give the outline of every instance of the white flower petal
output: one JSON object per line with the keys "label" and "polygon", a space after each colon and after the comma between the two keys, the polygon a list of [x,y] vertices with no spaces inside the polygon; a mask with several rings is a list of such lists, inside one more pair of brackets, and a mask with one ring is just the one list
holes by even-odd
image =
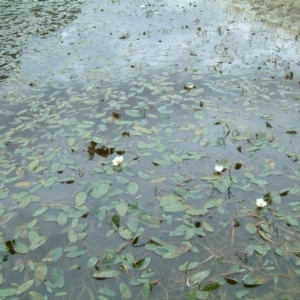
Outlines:
{"label": "white flower petal", "polygon": [[267,203],[263,198],[260,198],[256,199],[256,205],[260,207],[263,207],[267,205]]}
{"label": "white flower petal", "polygon": [[224,169],[225,168],[221,165],[216,165],[215,167],[215,171],[220,172],[222,172]]}
{"label": "white flower petal", "polygon": [[123,160],[123,156],[119,156],[115,157],[112,161],[113,165],[116,166],[120,164]]}

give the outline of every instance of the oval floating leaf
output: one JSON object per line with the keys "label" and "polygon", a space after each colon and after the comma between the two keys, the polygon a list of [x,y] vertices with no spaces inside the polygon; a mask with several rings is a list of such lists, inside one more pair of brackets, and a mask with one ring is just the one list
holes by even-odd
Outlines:
{"label": "oval floating leaf", "polygon": [[15,295],[17,289],[15,288],[7,288],[5,289],[0,289],[0,297],[6,297]]}
{"label": "oval floating leaf", "polygon": [[246,228],[248,231],[249,232],[253,234],[257,232],[257,229],[255,225],[250,223],[249,222],[246,226]]}
{"label": "oval floating leaf", "polygon": [[215,290],[218,288],[219,288],[220,284],[217,282],[211,282],[209,283],[200,290],[204,291],[208,291],[207,292]]}
{"label": "oval floating leaf", "polygon": [[116,293],[112,290],[111,289],[106,287],[107,288],[99,288],[98,292],[101,294],[103,294],[107,296],[116,296]]}
{"label": "oval floating leaf", "polygon": [[97,257],[90,257],[87,262],[87,267],[92,268],[90,267],[95,267],[95,266],[99,260],[98,259]]}
{"label": "oval floating leaf", "polygon": [[179,266],[179,270],[184,271],[192,270],[193,269],[197,267],[200,263],[201,262],[195,261],[193,262],[188,262]]}
{"label": "oval floating leaf", "polygon": [[240,299],[241,298],[245,296],[249,291],[250,290],[242,290],[236,293],[236,297]]}
{"label": "oval floating leaf", "polygon": [[114,270],[102,270],[104,271],[99,271],[95,272],[92,276],[95,278],[111,278],[116,277],[120,275],[120,271]]}
{"label": "oval floating leaf", "polygon": [[112,263],[115,259],[115,252],[111,250],[107,250],[104,255],[101,262],[103,264],[107,264]]}
{"label": "oval floating leaf", "polygon": [[24,254],[28,252],[28,247],[22,242],[16,240],[15,242],[14,240],[13,246],[13,250],[14,248],[15,252]]}
{"label": "oval floating leaf", "polygon": [[87,196],[85,192],[82,192],[78,193],[75,197],[75,202],[76,206],[82,206],[84,204],[87,197]]}
{"label": "oval floating leaf", "polygon": [[33,214],[34,218],[35,217],[42,214],[47,211],[49,207],[45,206],[41,206],[43,207],[39,207]]}
{"label": "oval floating leaf", "polygon": [[16,290],[16,294],[19,295],[26,291],[27,290],[33,285],[34,281],[34,279],[30,279],[32,280],[29,280],[18,286]]}
{"label": "oval floating leaf", "polygon": [[189,279],[192,284],[197,283],[199,283],[204,279],[209,276],[210,272],[211,271],[204,271],[196,273],[192,275],[191,275]]}
{"label": "oval floating leaf", "polygon": [[132,296],[132,294],[129,288],[126,284],[122,283],[120,283],[119,287],[121,294],[124,299],[130,299]]}
{"label": "oval floating leaf", "polygon": [[100,183],[98,189],[97,188],[98,194],[99,199],[101,197],[107,193],[109,189],[109,184],[107,183]]}
{"label": "oval floating leaf", "polygon": [[121,216],[125,216],[128,210],[128,206],[126,202],[124,201],[120,202],[116,204],[116,209],[119,215]]}
{"label": "oval floating leaf", "polygon": [[64,212],[60,212],[57,217],[56,220],[58,224],[62,226],[65,225],[66,225],[68,219],[66,214]]}
{"label": "oval floating leaf", "polygon": [[142,289],[142,293],[143,299],[147,300],[149,298],[151,287],[149,283],[147,282],[145,283],[144,284]]}
{"label": "oval floating leaf", "polygon": [[135,182],[131,182],[127,185],[127,189],[128,191],[131,195],[135,195],[137,193],[138,189],[138,184]]}
{"label": "oval floating leaf", "polygon": [[75,229],[70,229],[68,233],[68,237],[70,242],[72,243],[76,243],[78,239],[77,234],[74,230]]}
{"label": "oval floating leaf", "polygon": [[55,262],[62,256],[63,252],[63,248],[59,247],[57,248],[53,251],[52,259],[54,263]]}
{"label": "oval floating leaf", "polygon": [[50,274],[52,282],[55,286],[59,288],[63,288],[64,286],[64,275],[63,271],[56,267],[50,270]]}

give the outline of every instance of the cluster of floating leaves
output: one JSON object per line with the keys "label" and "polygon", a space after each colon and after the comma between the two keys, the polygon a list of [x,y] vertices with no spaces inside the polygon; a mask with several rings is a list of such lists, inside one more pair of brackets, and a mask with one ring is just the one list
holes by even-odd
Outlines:
{"label": "cluster of floating leaves", "polygon": [[[79,40],[72,62],[83,59],[86,69],[80,68],[66,80],[66,72],[50,67],[45,76],[45,82],[29,85],[29,91],[23,85],[27,79],[15,74],[3,84],[0,132],[1,178],[0,189],[1,257],[0,298],[50,299],[54,297],[66,299],[216,299],[283,299],[296,297],[300,269],[298,232],[299,188],[299,156],[296,145],[299,121],[296,83],[286,78],[285,73],[272,68],[269,58],[232,68],[232,54],[226,43],[235,30],[198,22],[196,16],[202,12],[197,2],[182,5],[172,1],[155,2],[140,8],[140,3],[122,4],[116,1],[101,6],[97,1],[82,10],[88,16],[93,11],[94,22],[105,11],[108,17],[121,10],[131,18],[134,6],[141,21],[161,23],[160,15],[175,12],[183,23],[188,15],[192,20],[174,28],[144,29],[140,33],[116,32],[122,27],[117,24],[114,40],[108,32],[89,40],[99,23],[93,24],[80,34],[90,45],[111,38],[110,44],[122,42],[115,57],[110,57],[109,52],[103,54],[104,58],[92,56],[94,65],[82,54],[86,49]],[[137,48],[154,40],[159,44],[153,51],[168,50],[172,57],[182,48],[183,54],[179,61],[168,60],[163,67],[154,64],[150,55],[141,67],[133,61],[145,53]],[[196,67],[198,60],[192,41],[196,36],[201,44],[209,43],[209,34],[222,38],[205,69]],[[247,76],[257,64],[263,64],[253,81]],[[132,62],[124,65],[117,60],[128,56],[121,51],[130,53]],[[174,37],[179,44],[185,40],[188,47],[171,48]],[[56,51],[56,39],[44,40]],[[104,59],[107,69],[98,67],[96,61]],[[212,8],[204,1],[206,12]],[[80,20],[73,27],[82,28]],[[166,50],[159,39],[168,45]],[[95,50],[91,47],[89,55]]]}

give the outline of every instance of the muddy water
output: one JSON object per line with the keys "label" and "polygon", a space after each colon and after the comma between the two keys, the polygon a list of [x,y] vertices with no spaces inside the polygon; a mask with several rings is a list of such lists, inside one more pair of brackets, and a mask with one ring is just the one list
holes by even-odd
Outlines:
{"label": "muddy water", "polygon": [[[67,22],[58,24],[41,14],[38,24],[42,34],[28,34],[25,39],[18,40],[19,55],[11,60],[1,84],[1,158],[3,169],[1,173],[1,189],[8,193],[2,204],[3,215],[14,211],[18,217],[5,218],[2,246],[8,240],[21,238],[29,245],[26,233],[28,224],[34,217],[38,225],[34,229],[41,235],[47,236],[47,242],[32,251],[25,257],[20,253],[10,255],[4,266],[5,288],[34,279],[43,280],[36,274],[22,272],[14,278],[12,270],[16,265],[23,271],[22,264],[33,268],[30,262],[43,263],[49,268],[61,268],[65,273],[65,285],[37,284],[36,291],[50,297],[56,292],[65,299],[76,298],[76,294],[94,299],[98,297],[97,289],[108,287],[119,293],[119,278],[97,281],[90,276],[99,269],[99,265],[86,264],[90,258],[102,258],[106,250],[118,247],[124,240],[128,242],[124,251],[120,250],[123,261],[110,265],[114,271],[123,268],[120,277],[135,293],[133,299],[141,299],[141,287],[129,282],[153,272],[151,299],[185,299],[192,290],[187,283],[188,276],[177,269],[188,261],[200,261],[205,269],[212,272],[210,280],[219,279],[223,295],[229,294],[231,298],[245,286],[236,278],[236,286],[225,285],[220,275],[229,272],[233,262],[242,267],[235,253],[244,250],[254,239],[244,228],[247,222],[242,218],[231,231],[225,225],[236,215],[257,213],[254,199],[271,192],[279,193],[282,189],[297,188],[297,140],[299,117],[299,44],[288,33],[266,26],[218,1],[165,1],[148,2],[92,1],[80,3],[80,9],[61,16]],[[128,210],[139,216],[144,214],[153,221],[138,224],[141,231],[146,228],[145,240],[139,241],[142,247],[135,247],[116,230],[117,225],[111,221],[121,200],[130,204]],[[243,161],[248,170],[241,174],[238,167],[233,171],[237,184],[227,189],[228,177],[224,177],[224,184],[215,185],[202,179],[214,172],[214,164],[222,158],[232,162]],[[216,207],[203,217],[196,214],[191,218],[185,213],[186,205],[197,208],[211,200],[220,199],[229,206]],[[199,227],[203,223],[209,224],[205,237],[184,238],[178,227],[196,223]],[[167,194],[183,197],[183,203],[178,210],[163,209],[159,202]],[[143,247],[148,237],[160,238],[169,246],[156,252]],[[74,206],[74,197],[80,192],[87,194],[86,211],[76,218],[78,207]],[[151,258],[151,263],[145,271],[132,268],[129,253],[140,259]],[[111,160],[115,154],[125,153],[125,169],[112,169]],[[100,197],[92,196],[95,185],[106,187],[108,183],[112,189]],[[291,193],[280,208],[296,214],[287,204],[298,197]],[[277,271],[288,272],[293,263],[285,264],[279,262]],[[250,270],[260,263],[261,256],[249,258]],[[95,140],[100,150],[92,155],[87,150]],[[284,241],[283,232],[290,234],[291,230],[284,228],[277,237],[276,243]],[[60,260],[52,262],[53,252],[65,251]],[[55,11],[46,0],[38,10]],[[27,203],[20,195],[24,191],[35,196]],[[258,287],[259,292],[264,293],[273,288],[272,284]],[[122,211],[121,225],[126,226],[129,217]],[[72,245],[87,251],[75,253],[68,250]],[[42,206],[49,210],[40,215],[33,213]],[[265,218],[277,218],[270,207]],[[135,182],[140,192],[135,192],[127,182]],[[272,252],[265,264],[276,262]],[[173,260],[168,260],[177,251],[183,255]],[[179,248],[183,239],[193,242]],[[108,155],[97,155],[106,149],[111,149]],[[55,282],[54,278],[47,272],[46,280]],[[224,259],[224,264],[217,264],[215,258]],[[254,289],[247,289],[252,298]],[[199,300],[209,296],[204,293]],[[69,223],[64,223],[65,214]]]}

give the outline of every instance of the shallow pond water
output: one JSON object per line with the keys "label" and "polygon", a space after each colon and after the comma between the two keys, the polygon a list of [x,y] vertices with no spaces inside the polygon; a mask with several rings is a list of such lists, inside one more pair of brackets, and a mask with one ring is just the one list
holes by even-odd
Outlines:
{"label": "shallow pond water", "polygon": [[[1,45],[6,47],[1,53],[0,184],[1,253],[0,298],[8,299],[297,299],[300,269],[298,233],[299,188],[300,169],[299,164],[299,43],[285,32],[254,20],[217,1],[150,1],[145,3],[113,1],[103,2],[91,1],[31,1],[11,8],[6,0],[1,3],[6,20],[2,30]],[[115,167],[112,160],[121,155],[124,160]],[[12,22],[21,14],[27,22]],[[262,199],[263,207],[256,207],[257,199]]]}

